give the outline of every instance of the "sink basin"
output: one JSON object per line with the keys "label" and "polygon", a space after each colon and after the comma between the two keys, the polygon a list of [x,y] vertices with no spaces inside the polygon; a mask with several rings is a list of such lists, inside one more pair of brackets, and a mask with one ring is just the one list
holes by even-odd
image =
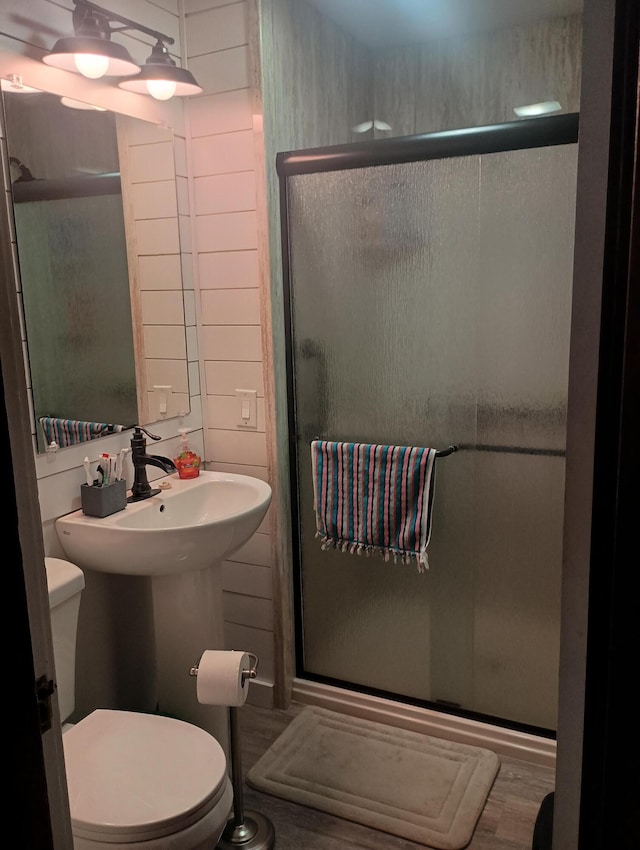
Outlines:
{"label": "sink basin", "polygon": [[203,569],[226,558],[244,544],[257,530],[270,504],[272,492],[268,484],[259,479],[248,476],[202,470],[197,479],[184,480],[173,474],[154,481],[154,486],[170,484],[169,488],[143,501],[128,504],[124,510],[104,518],[86,516],[81,509],[58,518],[55,523],[57,534],[66,556],[80,567],[110,573],[153,576],[175,574]]}

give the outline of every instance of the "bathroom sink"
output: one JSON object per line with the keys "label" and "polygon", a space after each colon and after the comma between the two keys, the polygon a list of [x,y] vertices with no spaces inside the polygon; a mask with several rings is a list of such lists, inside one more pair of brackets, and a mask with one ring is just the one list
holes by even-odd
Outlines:
{"label": "bathroom sink", "polygon": [[153,482],[155,487],[164,487],[159,494],[142,501],[127,504],[125,509],[104,518],[86,516],[81,509],[58,518],[55,523],[57,534],[66,557],[80,567],[108,573],[151,576],[176,574],[203,569],[223,560],[243,545],[257,530],[270,504],[272,492],[268,484],[259,479],[248,476],[202,470],[196,479],[184,480],[173,474]]}

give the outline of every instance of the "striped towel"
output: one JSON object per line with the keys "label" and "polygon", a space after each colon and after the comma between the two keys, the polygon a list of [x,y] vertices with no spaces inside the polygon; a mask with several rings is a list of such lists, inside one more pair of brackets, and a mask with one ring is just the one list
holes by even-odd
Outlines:
{"label": "striped towel", "polygon": [[406,564],[415,558],[420,572],[428,568],[427,550],[431,529],[431,517],[435,477],[435,449],[314,440],[311,444],[311,451],[317,536],[321,538],[323,549],[338,549],[352,553],[381,553],[387,561],[391,557]]}
{"label": "striped towel", "polygon": [[56,417],[40,417],[39,421],[44,433],[47,443],[55,442],[61,447],[71,446],[97,438],[122,431],[125,426],[106,423],[102,423],[64,419]]}

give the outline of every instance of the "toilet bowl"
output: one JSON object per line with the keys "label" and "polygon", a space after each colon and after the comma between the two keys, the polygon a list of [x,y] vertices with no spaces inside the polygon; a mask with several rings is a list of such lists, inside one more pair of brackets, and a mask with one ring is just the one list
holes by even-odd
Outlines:
{"label": "toilet bowl", "polygon": [[[231,812],[233,797],[224,751],[212,735],[192,724],[159,715],[98,708],[77,723],[63,726],[63,742],[74,850],[211,850],[218,843]],[[84,576],[79,568],[62,559],[45,558],[49,594],[57,685],[62,722],[67,719],[74,709],[75,663],[75,644],[80,597],[84,584]]]}

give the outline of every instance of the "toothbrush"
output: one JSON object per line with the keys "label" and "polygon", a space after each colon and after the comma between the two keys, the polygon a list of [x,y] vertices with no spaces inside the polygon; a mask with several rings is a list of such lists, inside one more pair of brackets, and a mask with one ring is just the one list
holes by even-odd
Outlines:
{"label": "toothbrush", "polygon": [[126,448],[122,448],[119,453],[116,462],[116,476],[115,474],[116,481],[123,478],[124,465],[124,461],[126,454],[127,450]]}
{"label": "toothbrush", "polygon": [[110,483],[109,477],[110,473],[109,455],[106,453],[101,453],[99,458],[100,462],[100,467],[102,470],[102,486],[108,486]]}
{"label": "toothbrush", "polygon": [[90,466],[90,462],[88,457],[84,457],[83,464],[84,468],[86,477],[86,482],[88,486],[93,486],[93,478],[91,474]]}

